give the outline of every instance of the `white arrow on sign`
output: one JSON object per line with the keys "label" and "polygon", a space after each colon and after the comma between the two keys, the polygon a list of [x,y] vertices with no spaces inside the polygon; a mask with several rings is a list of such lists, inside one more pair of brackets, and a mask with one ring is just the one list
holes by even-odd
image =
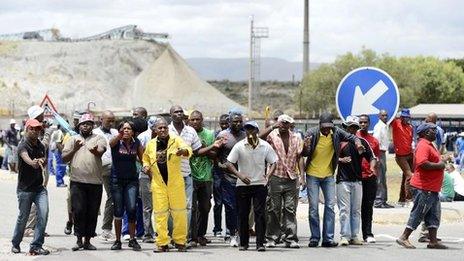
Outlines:
{"label": "white arrow on sign", "polygon": [[366,114],[370,115],[379,113],[379,109],[372,105],[384,94],[384,93],[388,91],[388,87],[381,79],[371,88],[364,94],[362,92],[360,86],[356,86],[354,96],[351,112],[351,115],[355,115]]}

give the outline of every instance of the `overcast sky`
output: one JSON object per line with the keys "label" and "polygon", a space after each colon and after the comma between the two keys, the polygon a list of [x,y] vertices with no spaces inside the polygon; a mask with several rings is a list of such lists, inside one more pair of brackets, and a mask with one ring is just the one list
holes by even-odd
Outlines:
{"label": "overcast sky", "polygon": [[[256,26],[269,26],[270,38],[262,40],[262,56],[283,58],[292,61],[298,61],[302,58],[303,0],[113,0],[0,0],[0,33],[11,33],[55,27],[61,30],[63,36],[80,37],[98,33],[123,25],[136,24],[146,32],[166,32],[170,34],[170,42],[179,53],[186,58],[197,57],[236,58],[248,56],[249,25],[250,15],[254,15]],[[391,0],[310,0],[311,62],[332,62],[336,56],[349,51],[357,52],[364,46],[379,52],[387,52],[394,55],[429,55],[443,57],[464,57],[464,0],[423,0],[419,1]]]}

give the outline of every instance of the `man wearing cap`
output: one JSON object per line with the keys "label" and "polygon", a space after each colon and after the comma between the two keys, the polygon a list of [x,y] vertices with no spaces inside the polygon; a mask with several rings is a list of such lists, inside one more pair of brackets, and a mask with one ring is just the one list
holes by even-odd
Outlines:
{"label": "man wearing cap", "polygon": [[5,131],[4,133],[4,137],[3,139],[6,145],[6,149],[5,153],[7,160],[8,166],[10,171],[15,173],[18,171],[17,168],[18,157],[17,148],[19,140],[18,137],[18,131],[16,128],[16,120],[11,118],[10,123],[10,128]]}
{"label": "man wearing cap", "polygon": [[220,132],[215,139],[224,139],[225,143],[219,148],[217,153],[218,157],[218,166],[222,171],[223,174],[221,183],[222,191],[222,198],[225,210],[225,222],[227,231],[225,239],[228,240],[228,236],[230,235],[230,240],[229,245],[232,247],[238,247],[237,224],[237,209],[235,188],[237,181],[237,177],[230,171],[229,171],[227,166],[228,161],[227,159],[234,145],[240,141],[246,138],[247,135],[243,129],[243,117],[241,112],[235,110],[229,112],[229,128]]}
{"label": "man wearing cap", "polygon": [[390,124],[392,130],[392,134],[393,142],[395,150],[395,159],[398,165],[402,171],[402,181],[401,185],[399,198],[398,203],[403,206],[412,200],[410,185],[410,180],[412,176],[413,160],[413,151],[412,147],[413,137],[413,129],[410,123],[410,109],[402,109],[399,118],[394,119]]}
{"label": "man wearing cap", "polygon": [[310,203],[309,214],[309,219],[311,234],[311,238],[308,247],[318,247],[321,236],[318,207],[319,203],[319,189],[321,189],[325,199],[322,238],[322,247],[335,247],[339,244],[334,241],[335,211],[334,213],[335,197],[335,180],[333,175],[337,165],[342,141],[349,141],[354,143],[359,153],[363,153],[365,149],[357,137],[339,128],[334,126],[332,114],[324,112],[320,117],[318,127],[314,127],[309,129],[305,136],[304,147],[302,155],[307,157],[305,166],[308,195]]}
{"label": "man wearing cap", "polygon": [[361,212],[362,230],[363,240],[368,243],[376,243],[372,230],[373,209],[377,188],[377,174],[378,168],[376,159],[380,156],[380,148],[379,141],[372,135],[368,133],[370,122],[369,115],[363,114],[359,116],[360,129],[357,133],[357,136],[363,141],[367,141],[370,149],[373,154],[371,160],[363,159],[362,164],[362,197]]}
{"label": "man wearing cap", "polygon": [[[176,105],[171,107],[170,114],[172,121],[169,125],[169,131],[181,137],[187,145],[191,146],[191,147],[195,155],[202,145],[197,133],[192,127],[185,125],[184,120],[184,111],[180,105]],[[193,191],[193,181],[191,175],[191,168],[188,159],[182,159],[182,173],[184,177],[186,195],[187,199],[187,209],[189,229],[189,242],[190,244],[192,231],[190,229],[191,212]],[[193,246],[196,243],[192,243]]]}
{"label": "man wearing cap", "polygon": [[437,237],[437,230],[440,224],[441,214],[441,207],[439,197],[439,193],[442,185],[444,173],[445,163],[442,159],[439,152],[432,143],[436,138],[436,125],[431,123],[422,123],[416,130],[419,137],[414,158],[414,173],[411,180],[411,186],[414,199],[413,205],[407,225],[402,235],[395,241],[400,245],[406,248],[416,248],[409,242],[409,236],[419,225],[423,220],[428,229],[430,241],[426,248],[439,249],[446,249],[446,246],[438,242]]}
{"label": "man wearing cap", "polygon": [[429,113],[425,119],[425,122],[435,124],[437,129],[437,134],[436,139],[434,142],[437,148],[440,153],[444,153],[445,151],[445,143],[446,143],[444,131],[438,124],[437,126],[437,121],[438,117],[436,113],[432,112],[430,113]]}
{"label": "man wearing cap", "polygon": [[[265,211],[267,191],[266,185],[269,177],[273,174],[276,168],[277,156],[270,144],[263,140],[258,138],[259,127],[256,121],[249,121],[243,126],[246,132],[247,138],[240,141],[233,147],[227,158],[228,162],[227,166],[229,171],[238,177],[236,189],[239,225],[240,245],[239,250],[247,250],[249,246],[249,218],[251,202],[253,202],[254,215],[256,235],[256,249],[259,251],[265,251],[264,243],[266,226],[265,221]],[[266,164],[270,165],[266,174]],[[233,165],[237,163],[238,169]]]}
{"label": "man wearing cap", "polygon": [[30,245],[29,253],[32,255],[48,255],[49,251],[43,248],[45,230],[48,218],[48,194],[44,184],[45,180],[43,173],[43,169],[46,162],[46,155],[45,146],[38,140],[43,125],[35,119],[30,119],[25,123],[26,135],[19,145],[18,150],[19,155],[18,164],[19,170],[18,179],[17,194],[19,206],[19,214],[16,223],[12,243],[12,253],[20,253],[20,244],[22,240],[26,224],[31,208],[33,202],[37,208],[37,223],[34,232],[34,237]]}
{"label": "man wearing cap", "polygon": [[[101,240],[107,241],[111,240],[113,236],[111,230],[112,232],[113,212],[113,202],[112,195],[110,187],[110,178],[111,174],[112,162],[111,150],[107,149],[101,158],[102,162],[102,175],[103,185],[107,198],[105,203],[102,228],[102,232],[100,236]],[[118,131],[114,128],[115,118],[114,113],[110,111],[103,111],[101,118],[101,126],[93,130],[94,134],[100,135],[105,138],[108,149],[109,147],[109,141],[118,135]]]}
{"label": "man wearing cap", "polygon": [[388,150],[389,144],[389,126],[387,125],[388,115],[387,110],[380,110],[378,116],[379,120],[374,127],[373,136],[379,141],[380,151],[378,166],[377,189],[375,203],[374,207],[379,208],[393,208],[395,207],[387,203],[388,196],[387,181],[387,168],[386,155]]}
{"label": "man wearing cap", "polygon": [[269,202],[267,212],[267,224],[266,229],[267,247],[272,248],[276,246],[276,242],[283,241],[286,247],[293,248],[299,248],[297,232],[297,226],[296,213],[298,198],[298,188],[300,181],[304,176],[303,168],[298,167],[303,147],[303,141],[298,134],[290,130],[290,125],[295,122],[290,116],[283,114],[278,117],[277,121],[280,122],[278,129],[271,132],[267,137],[267,141],[277,154],[278,159],[274,173],[269,177],[268,188]]}
{"label": "man wearing cap", "polygon": [[[355,245],[362,245],[363,243],[358,237],[361,220],[361,209],[363,194],[362,176],[364,159],[370,166],[371,170],[375,169],[376,163],[375,157],[369,144],[366,140],[361,138],[360,140],[362,144],[366,149],[361,155],[353,142],[341,142],[340,152],[338,160],[338,166],[336,179],[337,187],[337,201],[340,212],[340,233],[341,237],[339,245],[346,246],[350,244]],[[348,116],[345,122],[343,122],[343,126],[347,132],[355,135],[360,128],[360,118],[356,116]]]}
{"label": "man wearing cap", "polygon": [[[107,142],[103,136],[92,133],[94,122],[92,114],[84,114],[81,117],[77,126],[79,130],[79,135],[72,136],[65,144],[63,151],[63,160],[70,163],[71,172],[70,181],[70,187],[72,202],[71,202],[73,214],[74,226],[74,233],[77,238],[76,246],[71,249],[74,251],[81,249],[90,250],[96,250],[96,247],[90,243],[90,239],[95,236],[95,230],[97,223],[98,212],[100,207],[102,195],[102,185],[103,181],[102,174],[102,156],[106,150]],[[85,241],[82,241],[83,237]]]}

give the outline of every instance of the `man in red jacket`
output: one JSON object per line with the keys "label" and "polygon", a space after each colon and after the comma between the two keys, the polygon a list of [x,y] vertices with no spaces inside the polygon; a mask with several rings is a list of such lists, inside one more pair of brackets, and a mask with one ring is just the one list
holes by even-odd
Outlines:
{"label": "man in red jacket", "polygon": [[437,237],[437,230],[440,224],[441,208],[438,194],[439,194],[443,180],[444,174],[445,163],[442,159],[439,152],[432,143],[436,138],[436,125],[431,123],[424,123],[417,127],[416,131],[419,136],[419,140],[417,144],[414,160],[414,173],[411,180],[412,192],[414,196],[414,204],[406,227],[402,235],[395,241],[400,245],[406,248],[415,248],[408,239],[410,235],[418,226],[423,220],[429,232],[430,242],[426,248],[441,249],[446,249],[446,246],[438,242]]}

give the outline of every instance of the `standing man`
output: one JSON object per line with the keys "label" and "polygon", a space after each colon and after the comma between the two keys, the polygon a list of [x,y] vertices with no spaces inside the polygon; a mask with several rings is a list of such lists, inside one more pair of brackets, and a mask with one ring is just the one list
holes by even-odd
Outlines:
{"label": "standing man", "polygon": [[[197,133],[193,128],[184,124],[184,112],[181,106],[176,105],[171,107],[170,114],[172,121],[169,127],[169,131],[179,136],[183,139],[186,144],[192,148],[194,155],[200,149],[202,145]],[[189,243],[191,239],[192,232],[190,228],[191,212],[192,205],[193,187],[193,183],[191,173],[191,169],[190,164],[188,159],[184,158],[182,161],[182,174],[184,178],[187,203],[187,217],[189,233]],[[196,243],[192,243],[193,245]]]}
{"label": "standing man", "polygon": [[387,203],[388,198],[387,179],[387,167],[386,156],[388,151],[389,143],[389,128],[387,124],[388,114],[386,110],[380,110],[379,115],[379,120],[375,126],[374,125],[373,135],[379,142],[380,151],[378,168],[377,187],[376,197],[374,207],[377,208],[393,208],[395,207]]}
{"label": "standing man", "polygon": [[101,135],[105,139],[107,148],[108,148],[102,156],[102,175],[103,185],[107,198],[104,208],[103,222],[102,227],[102,232],[100,238],[105,241],[110,241],[113,237],[112,231],[113,213],[114,213],[113,206],[113,200],[111,191],[110,186],[110,180],[112,164],[112,160],[111,151],[109,145],[109,141],[118,135],[118,131],[114,128],[115,118],[113,112],[109,111],[103,111],[101,121],[101,126],[93,130],[93,134]]}
{"label": "standing man", "polygon": [[5,154],[8,159],[8,166],[10,171],[17,173],[17,167],[16,165],[18,161],[18,157],[17,148],[19,142],[18,137],[18,131],[16,128],[16,123],[15,119],[11,119],[10,122],[10,128],[5,131],[4,134],[4,139],[3,139],[7,147],[6,148]]}
{"label": "standing man", "polygon": [[376,243],[372,230],[373,210],[377,187],[377,170],[378,168],[376,158],[378,158],[380,154],[380,150],[379,141],[375,137],[368,133],[370,123],[370,119],[368,115],[364,114],[359,117],[360,129],[357,133],[357,136],[363,141],[367,141],[372,154],[372,160],[368,160],[364,159],[362,163],[362,199],[361,214],[362,226],[363,240],[368,243]]}
{"label": "standing man", "polygon": [[444,135],[444,131],[441,127],[437,125],[437,119],[438,117],[436,113],[432,112],[433,113],[429,113],[425,119],[426,124],[427,123],[431,123],[436,125],[437,134],[434,142],[437,148],[440,153],[444,153],[445,151],[445,145],[446,141]]}
{"label": "standing man", "polygon": [[190,166],[192,171],[193,185],[192,208],[192,217],[190,222],[191,226],[191,238],[192,242],[198,243],[202,246],[206,246],[208,242],[205,236],[207,230],[209,213],[211,206],[211,199],[213,184],[212,169],[213,163],[211,157],[215,157],[215,149],[222,145],[222,140],[215,141],[214,132],[203,127],[203,114],[196,110],[189,115],[189,125],[194,128],[198,135],[202,144],[202,148],[198,150],[197,154],[190,159]]}
{"label": "standing man", "polygon": [[[248,249],[249,245],[249,217],[252,201],[253,205],[256,235],[256,249],[260,252],[265,251],[264,240],[266,227],[265,220],[265,213],[267,190],[266,186],[268,179],[276,169],[277,156],[272,147],[265,141],[258,138],[259,127],[256,121],[249,121],[244,126],[246,132],[247,138],[240,141],[233,147],[227,159],[229,163],[227,165],[229,170],[238,177],[236,191],[239,222],[240,246],[239,250],[243,251]],[[266,174],[266,164],[270,165],[268,172]],[[238,163],[238,170],[234,165]]]}
{"label": "standing man", "polygon": [[17,193],[19,208],[19,214],[16,223],[12,243],[12,247],[11,251],[14,253],[21,253],[20,244],[22,240],[25,228],[33,202],[36,206],[37,210],[37,223],[34,230],[34,238],[30,245],[29,255],[48,255],[50,251],[43,249],[44,237],[45,229],[47,224],[49,208],[48,201],[48,194],[44,184],[45,180],[43,167],[46,162],[46,157],[45,146],[38,140],[43,125],[35,119],[29,119],[26,123],[25,127],[26,131],[26,137],[21,142],[18,147],[19,159],[18,158],[19,168]]}
{"label": "standing man", "polygon": [[[213,169],[213,194],[214,204],[213,208],[214,218],[214,224],[213,233],[215,237],[222,236],[222,209],[223,205],[222,196],[221,182],[223,174],[222,169],[218,167],[218,162],[216,157],[215,159]],[[229,128],[229,123],[228,114],[224,114],[220,116],[219,121],[220,130],[215,132],[215,137],[217,137],[220,132],[224,130]]]}
{"label": "standing man", "polygon": [[[361,143],[367,149],[360,155],[353,142],[342,142],[338,160],[337,183],[337,199],[340,212],[340,228],[341,239],[338,245],[345,246],[350,244],[355,245],[362,245],[363,243],[358,237],[361,218],[361,211],[363,195],[363,188],[362,177],[364,161],[366,161],[371,170],[375,169],[376,165],[376,160],[369,144],[365,139],[360,139]],[[356,116],[348,116],[346,120],[343,124],[344,128],[351,134],[355,135],[360,128],[360,118]]]}
{"label": "standing man", "polygon": [[404,207],[408,202],[412,201],[412,197],[410,185],[410,180],[412,176],[413,160],[413,151],[412,147],[413,137],[413,128],[410,122],[410,109],[401,109],[400,117],[393,120],[390,125],[392,130],[392,136],[395,149],[395,159],[398,165],[402,171],[402,181],[401,185],[399,198],[398,203]]}
{"label": "standing man", "polygon": [[[76,246],[71,249],[74,251],[81,249],[90,250],[96,250],[96,247],[90,243],[90,239],[95,236],[95,229],[97,224],[98,214],[100,207],[102,195],[102,185],[103,181],[102,174],[102,156],[106,150],[107,142],[103,136],[92,133],[94,122],[92,114],[84,114],[81,117],[77,126],[79,129],[79,135],[72,136],[66,143],[63,152],[63,160],[70,163],[71,172],[70,181],[71,201],[74,224],[74,233],[77,238]],[[83,237],[85,241],[82,241]]]}
{"label": "standing man", "polygon": [[299,163],[303,146],[303,141],[298,133],[294,133],[290,128],[294,121],[290,116],[283,114],[278,117],[277,121],[280,122],[279,129],[271,132],[267,137],[267,141],[277,154],[278,159],[274,173],[269,177],[268,186],[268,191],[269,203],[267,211],[267,224],[266,237],[268,241],[266,247],[272,248],[276,246],[276,242],[281,241],[285,242],[285,246],[289,248],[299,248],[297,232],[297,223],[296,214],[298,198],[298,189],[300,180],[304,178],[304,171],[299,167]]}
{"label": "standing man", "polygon": [[235,189],[237,181],[237,176],[227,168],[229,154],[236,143],[242,140],[247,136],[243,128],[243,117],[241,113],[237,111],[233,111],[229,113],[230,127],[218,134],[217,139],[223,139],[226,141],[218,151],[218,165],[222,170],[223,173],[221,185],[222,189],[223,202],[225,210],[226,227],[230,235],[230,241],[229,243],[231,247],[238,247],[237,234],[237,223],[238,219],[237,214],[236,196]]}
{"label": "standing man", "polygon": [[310,203],[309,214],[309,219],[311,234],[311,238],[308,247],[317,247],[321,238],[319,215],[318,204],[319,206],[319,189],[321,189],[325,199],[322,235],[322,247],[335,247],[339,244],[334,241],[335,211],[334,213],[335,197],[335,180],[333,175],[337,165],[342,141],[347,141],[354,142],[359,153],[363,153],[365,149],[357,137],[339,128],[334,126],[332,114],[324,112],[320,117],[318,127],[314,127],[308,130],[304,142],[303,156],[307,157],[305,166],[308,195]]}
{"label": "standing man", "polygon": [[442,185],[444,173],[445,163],[441,158],[440,154],[432,143],[436,138],[436,125],[429,123],[424,123],[417,127],[416,131],[419,137],[414,158],[414,174],[411,180],[411,184],[414,197],[414,204],[406,227],[402,235],[395,241],[400,245],[406,248],[412,249],[416,247],[410,243],[409,238],[410,234],[417,228],[422,221],[424,221],[429,233],[429,237],[430,241],[426,248],[439,249],[446,249],[448,247],[438,242],[437,237],[437,230],[440,224],[441,214],[441,207],[439,197],[439,193]]}
{"label": "standing man", "polygon": [[172,239],[179,252],[186,252],[187,231],[186,194],[185,196],[184,179],[181,170],[182,160],[191,157],[192,153],[191,147],[184,142],[182,138],[169,134],[167,122],[163,118],[159,118],[156,122],[154,126],[156,134],[156,138],[148,142],[143,157],[143,172],[151,176],[152,180],[151,187],[153,198],[153,213],[155,217],[155,224],[157,233],[156,242],[157,247],[154,252],[166,252],[170,250],[168,245],[171,241],[168,234],[168,219],[171,214],[173,221],[173,226]]}

